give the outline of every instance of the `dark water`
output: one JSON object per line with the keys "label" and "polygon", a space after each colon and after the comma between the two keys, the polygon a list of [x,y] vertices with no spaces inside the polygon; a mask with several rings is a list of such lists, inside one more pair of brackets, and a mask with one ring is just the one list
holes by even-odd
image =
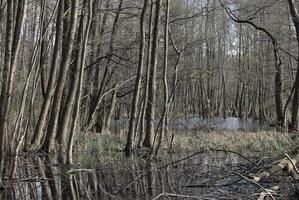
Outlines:
{"label": "dark water", "polygon": [[[105,200],[120,199],[128,200],[141,199],[242,199],[257,199],[261,190],[260,188],[239,176],[240,173],[245,176],[250,172],[255,172],[269,163],[267,160],[248,160],[243,158],[238,155],[230,153],[201,152],[196,155],[189,154],[179,155],[170,154],[164,155],[161,161],[155,161],[155,162],[134,157],[128,158],[120,156],[116,159],[106,160],[101,157],[95,157],[92,162],[94,166],[92,170],[83,170],[84,166],[72,166],[75,171],[69,171],[71,166],[66,166],[57,164],[54,159],[48,159],[36,157],[24,158],[20,160],[18,173],[15,179],[9,179],[5,180],[6,188],[2,194],[2,199],[101,199]],[[262,187],[269,188],[278,184],[282,189],[274,194],[276,199],[292,199],[293,191],[290,180],[282,176],[269,182],[262,182]]]}
{"label": "dark water", "polygon": [[[204,119],[200,117],[196,116],[192,116],[185,119],[173,119],[169,121],[168,128],[173,131],[184,130],[199,130],[204,129],[204,130],[208,129],[225,130],[233,131],[242,130],[253,131],[264,130],[269,128],[269,123],[261,121],[258,119],[243,118],[227,117],[228,118],[217,117],[208,119]],[[121,118],[119,119],[113,119],[111,122],[111,131],[118,133],[124,130],[128,129],[129,118]],[[159,123],[156,121],[156,125]]]}

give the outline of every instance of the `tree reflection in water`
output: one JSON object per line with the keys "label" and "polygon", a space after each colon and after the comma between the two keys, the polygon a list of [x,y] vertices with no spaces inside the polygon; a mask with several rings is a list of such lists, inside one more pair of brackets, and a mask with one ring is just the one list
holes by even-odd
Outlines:
{"label": "tree reflection in water", "polygon": [[[3,191],[0,199],[37,199],[100,199],[104,200],[121,199],[127,200],[132,199],[215,199],[223,198],[228,199],[256,199],[261,189],[241,178],[236,174],[240,173],[245,175],[257,167],[252,163],[236,155],[221,153],[203,153],[193,157],[178,162],[174,162],[187,155],[179,155],[169,154],[160,161],[151,161],[133,157],[129,159],[125,158],[120,158],[117,160],[97,160],[97,165],[91,170],[81,168],[85,166],[74,165],[72,166],[60,165],[55,158],[43,157],[20,157],[16,178],[12,180],[5,179],[6,189]],[[290,182],[285,178],[281,177],[277,177],[279,184],[281,188],[281,192],[276,195],[277,199],[285,199],[291,192]],[[263,183],[264,188],[269,188],[272,183]],[[259,163],[262,167],[268,164],[267,161]],[[173,164],[168,165],[166,164],[173,162]]]}

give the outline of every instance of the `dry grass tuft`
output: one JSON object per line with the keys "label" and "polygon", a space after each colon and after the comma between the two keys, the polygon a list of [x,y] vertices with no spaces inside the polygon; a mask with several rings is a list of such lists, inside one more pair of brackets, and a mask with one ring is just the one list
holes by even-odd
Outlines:
{"label": "dry grass tuft", "polygon": [[[288,135],[273,131],[248,132],[236,131],[232,132],[228,131],[212,131],[208,132],[198,131],[183,133],[175,133],[173,144],[172,152],[176,153],[193,152],[211,148],[226,149],[240,153],[247,156],[276,158],[291,150],[296,146],[299,146],[299,139],[291,141]],[[103,135],[92,133],[90,134],[82,135],[78,135],[75,145],[75,152],[74,152],[76,161],[85,166],[90,166],[100,161],[107,162],[124,161],[123,154],[119,151],[125,146],[125,137],[122,137],[110,134]],[[168,137],[165,137],[161,152],[162,154],[169,152],[170,143]]]}

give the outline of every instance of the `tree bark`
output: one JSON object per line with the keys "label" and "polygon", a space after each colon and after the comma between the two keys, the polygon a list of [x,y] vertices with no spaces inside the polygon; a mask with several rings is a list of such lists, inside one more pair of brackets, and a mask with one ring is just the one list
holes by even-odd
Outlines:
{"label": "tree bark", "polygon": [[[298,130],[298,118],[299,100],[299,60],[297,63],[296,80],[295,78],[294,89],[295,89],[293,99],[291,117],[291,121],[290,126],[289,128],[293,129]],[[299,49],[299,16],[297,8],[294,0],[288,0],[289,7],[290,11],[293,21],[295,27],[297,40],[298,48]],[[298,49],[298,54],[297,58],[299,59],[299,51]]]}
{"label": "tree bark", "polygon": [[1,150],[0,157],[0,185],[1,187],[2,176],[4,164],[5,146],[8,144],[5,144],[5,137],[7,134],[6,129],[7,131],[7,122],[10,109],[13,87],[15,79],[15,74],[20,43],[20,40],[22,33],[25,17],[27,4],[26,0],[19,0],[16,5],[16,19],[14,24],[14,20],[13,11],[15,2],[11,0],[7,0],[7,12],[6,33],[5,56],[4,67],[3,72],[1,92],[0,99],[0,152]]}
{"label": "tree bark", "polygon": [[72,121],[70,129],[70,133],[68,138],[67,145],[66,163],[68,164],[72,164],[73,162],[72,156],[73,152],[73,145],[75,134],[75,133],[77,126],[78,116],[79,116],[81,100],[83,83],[84,70],[86,55],[86,51],[89,33],[91,24],[92,8],[92,1],[94,0],[87,0],[88,2],[88,15],[87,26],[86,24],[82,47],[82,51],[80,55],[81,57],[81,62],[80,69],[77,86],[76,93],[75,102],[73,110]]}
{"label": "tree bark", "polygon": [[4,115],[6,103],[5,100],[6,95],[5,91],[7,86],[7,80],[10,67],[11,63],[12,45],[13,41],[13,2],[12,0],[8,0],[7,3],[7,9],[6,30],[6,36],[5,49],[4,68],[2,73],[3,77],[3,79],[0,100],[0,153],[1,158],[0,163],[0,186],[2,189],[2,180],[4,164],[5,148],[5,137],[6,133],[5,129],[6,124],[6,120]]}
{"label": "tree bark", "polygon": [[97,93],[93,99],[94,99],[91,104],[91,107],[88,119],[88,129],[94,125],[93,123],[94,123],[97,113],[97,111],[102,100],[102,94],[103,94],[108,82],[110,81],[108,77],[109,77],[109,72],[111,60],[111,55],[114,50],[114,44],[116,37],[117,30],[119,22],[121,12],[123,3],[123,0],[120,0],[115,18],[114,19],[113,23],[111,36],[109,44],[108,56],[106,64],[104,70],[102,78],[99,89]]}
{"label": "tree bark", "polygon": [[100,133],[104,134],[108,133],[110,127],[111,121],[113,115],[113,111],[114,112],[117,101],[117,94],[118,90],[116,90],[118,89],[114,90],[111,98],[111,104],[110,104],[108,112],[106,116],[102,125],[102,129],[101,129]]}
{"label": "tree bark", "polygon": [[154,129],[155,109],[154,110],[156,98],[155,96],[156,92],[156,70],[157,62],[158,48],[159,42],[158,44],[159,37],[160,11],[161,4],[161,0],[156,0],[156,7],[154,24],[153,29],[153,37],[152,46],[151,61],[149,79],[149,91],[147,103],[146,118],[146,132],[145,137],[143,142],[143,146],[151,148],[152,147],[152,143],[151,138],[154,134]]}
{"label": "tree bark", "polygon": [[37,148],[41,145],[47,118],[50,109],[51,103],[51,101],[55,91],[56,77],[56,76],[58,69],[59,64],[58,63],[61,50],[62,40],[63,20],[64,8],[63,10],[64,0],[59,0],[57,18],[56,25],[55,42],[53,52],[53,58],[51,64],[51,69],[47,86],[47,90],[38,119],[31,142],[31,144],[33,148]]}
{"label": "tree bark", "polygon": [[164,52],[163,71],[163,88],[164,92],[163,101],[163,110],[161,118],[161,124],[159,136],[157,145],[155,150],[154,155],[157,156],[158,152],[162,142],[163,136],[164,136],[167,123],[167,119],[168,107],[168,83],[167,79],[168,59],[168,52],[169,28],[169,0],[166,0],[165,5],[165,18],[164,35]]}
{"label": "tree bark", "polygon": [[148,5],[148,0],[144,0],[144,4],[141,12],[140,23],[140,35],[139,54],[139,58],[137,70],[137,75],[135,85],[133,98],[132,103],[130,118],[128,135],[127,137],[127,141],[125,149],[126,154],[130,154],[131,151],[133,147],[132,148],[133,139],[133,135],[135,131],[135,121],[137,113],[138,104],[140,93],[140,88],[143,70],[144,61],[145,43],[145,27],[144,29],[146,12]]}
{"label": "tree bark", "polygon": [[62,97],[67,73],[70,65],[71,57],[76,30],[78,16],[78,3],[80,3],[76,0],[72,0],[71,7],[71,17],[69,21],[69,27],[67,41],[67,45],[66,49],[63,53],[62,57],[62,61],[60,66],[60,70],[59,74],[52,107],[49,123],[45,140],[43,145],[42,148],[43,151],[50,152],[54,150],[54,144],[57,131],[58,121],[60,110],[59,111],[62,101]]}
{"label": "tree bark", "polygon": [[[81,12],[81,14],[79,26],[77,36],[77,46],[74,54],[76,55],[75,58],[74,64],[71,69],[72,73],[70,85],[70,87],[67,95],[66,104],[62,112],[62,113],[58,130],[58,141],[60,148],[60,159],[64,164],[66,160],[65,154],[67,146],[66,146],[68,134],[69,132],[68,127],[69,129],[69,122],[71,117],[71,113],[74,105],[75,103],[76,92],[78,87],[80,77],[81,61],[81,56],[83,52],[83,48],[84,26],[84,7]],[[87,5],[86,4],[86,0],[85,0],[83,6]]]}
{"label": "tree bark", "polygon": [[152,38],[153,17],[153,10],[154,5],[153,4],[153,0],[151,0],[150,3],[151,7],[150,5],[149,22],[148,32],[147,51],[146,72],[146,79],[144,84],[145,86],[143,97],[143,105],[141,117],[141,121],[140,132],[137,144],[137,147],[141,147],[142,142],[143,140],[143,136],[145,132],[146,126],[145,120],[147,105],[148,96],[149,84],[150,64],[151,56]]}

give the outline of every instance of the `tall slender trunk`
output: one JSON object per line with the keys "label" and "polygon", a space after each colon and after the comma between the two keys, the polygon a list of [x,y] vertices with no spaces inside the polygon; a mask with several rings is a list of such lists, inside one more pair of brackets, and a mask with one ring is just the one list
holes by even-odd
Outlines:
{"label": "tall slender trunk", "polygon": [[154,8],[153,1],[154,0],[151,0],[150,5],[149,23],[148,34],[148,40],[147,45],[148,43],[147,52],[146,73],[145,86],[145,88],[143,96],[143,105],[141,117],[141,123],[140,132],[137,144],[137,148],[141,146],[146,127],[145,120],[144,120],[146,115],[147,103],[148,98],[149,82],[150,67],[151,59],[151,55],[152,39],[153,15],[153,10],[154,12],[153,6]]}
{"label": "tall slender trunk", "polygon": [[108,56],[107,61],[105,67],[100,85],[100,87],[97,93],[94,98],[94,100],[92,103],[88,119],[88,125],[87,129],[90,129],[94,124],[99,106],[103,98],[102,99],[102,95],[104,92],[105,88],[109,82],[109,74],[111,59],[112,54],[114,50],[114,44],[116,37],[117,30],[119,22],[121,12],[123,3],[123,0],[120,0],[115,18],[114,18],[111,36],[109,44]]}
{"label": "tall slender trunk", "polygon": [[[65,162],[65,156],[64,158],[66,148],[66,140],[68,136],[69,130],[68,132],[70,117],[71,119],[71,114],[75,100],[76,92],[78,87],[80,74],[81,62],[81,56],[83,49],[82,44],[83,46],[84,28],[84,8],[83,8],[81,12],[81,14],[79,26],[77,36],[77,44],[78,48],[76,48],[75,53],[76,57],[75,58],[74,64],[71,69],[72,73],[70,85],[70,88],[67,95],[66,104],[62,112],[61,118],[58,130],[58,144],[59,142],[61,152],[60,153],[60,158],[64,159],[60,160]],[[84,2],[84,6],[86,5],[86,0]]]}
{"label": "tall slender trunk", "polygon": [[6,104],[5,99],[6,95],[5,91],[7,86],[6,84],[7,84],[8,75],[11,63],[12,46],[13,42],[13,2],[12,0],[8,0],[7,3],[7,9],[6,30],[6,34],[5,51],[4,66],[2,74],[3,76],[3,80],[1,89],[0,102],[0,155],[0,185],[1,189],[2,187],[2,180],[4,164],[5,149],[6,121],[4,113]]}
{"label": "tall slender trunk", "polygon": [[61,50],[62,40],[63,18],[64,8],[63,10],[64,0],[59,0],[57,18],[56,25],[55,42],[53,52],[53,56],[51,64],[51,69],[47,86],[47,90],[45,96],[39,116],[35,128],[33,136],[31,141],[31,145],[35,148],[39,147],[41,145],[47,118],[51,104],[51,101],[55,91],[56,77],[56,76],[58,69],[59,64],[58,63]]}
{"label": "tall slender trunk", "polygon": [[7,10],[6,33],[5,56],[3,73],[2,74],[2,83],[0,99],[0,152],[1,150],[0,157],[0,186],[1,186],[3,171],[4,164],[5,146],[5,136],[9,135],[7,134],[6,130],[8,130],[7,123],[9,113],[14,82],[15,80],[15,74],[20,43],[21,36],[22,34],[25,17],[27,4],[26,0],[20,0],[15,4],[16,8],[16,15],[15,24],[13,18],[14,18],[13,13],[14,5],[15,1],[9,0],[7,2]]}
{"label": "tall slender trunk", "polygon": [[154,125],[155,113],[154,111],[155,103],[156,97],[155,99],[156,89],[156,68],[157,64],[158,46],[159,34],[160,14],[161,0],[156,0],[156,8],[154,24],[153,29],[153,37],[152,46],[151,61],[149,79],[149,91],[147,104],[146,117],[146,134],[143,142],[143,146],[148,147],[152,147],[151,137],[154,135]]}
{"label": "tall slender trunk", "polygon": [[148,0],[144,0],[144,4],[141,12],[140,23],[140,35],[139,54],[139,58],[137,70],[137,75],[135,85],[133,98],[132,103],[130,118],[128,135],[127,137],[127,141],[125,149],[126,154],[130,154],[131,151],[133,147],[132,148],[133,139],[133,135],[135,131],[135,121],[137,113],[138,104],[140,93],[140,88],[143,70],[144,61],[145,43],[145,31],[144,27],[145,23],[145,18],[146,12],[148,5]]}
{"label": "tall slender trunk", "polygon": [[277,121],[279,127],[284,127],[285,125],[285,120],[283,114],[283,73],[282,62],[279,53],[278,45],[276,41],[277,40],[273,41],[272,41],[275,60],[275,101]]}
{"label": "tall slender trunk", "polygon": [[111,103],[108,110],[107,114],[102,125],[102,127],[100,133],[104,134],[108,133],[110,127],[111,121],[113,115],[113,111],[114,112],[117,101],[117,95],[118,89],[115,89],[113,92],[111,99]]}
{"label": "tall slender trunk", "polygon": [[159,136],[158,141],[154,154],[157,155],[162,142],[162,139],[165,133],[166,126],[167,124],[167,120],[166,118],[168,110],[168,84],[167,79],[168,59],[168,53],[169,27],[169,0],[166,0],[165,5],[165,17],[164,36],[164,52],[163,71],[163,88],[164,92],[163,101],[164,105],[163,106],[163,110],[161,118],[161,124]]}
{"label": "tall slender trunk", "polygon": [[46,136],[45,141],[41,149],[47,152],[50,152],[54,150],[54,144],[57,131],[58,121],[60,110],[59,111],[62,101],[62,97],[66,79],[66,77],[70,64],[71,56],[76,30],[78,16],[78,3],[80,3],[76,0],[72,0],[71,5],[71,17],[69,21],[68,39],[66,50],[63,52],[59,75],[54,97],[50,117],[49,123]]}
{"label": "tall slender trunk", "polygon": [[[39,63],[40,67],[40,77],[42,94],[45,99],[46,95],[47,87],[47,82],[45,72],[45,67],[47,62],[47,58],[46,54],[47,48],[46,40],[44,38],[41,38],[40,57]],[[41,8],[40,6],[41,12],[40,16],[41,20],[41,25],[42,37],[44,37],[45,34],[46,36],[47,30],[47,24],[46,26],[47,20],[47,16],[46,12],[47,2],[46,0],[42,0],[41,3]]]}
{"label": "tall slender trunk", "polygon": [[[299,100],[299,61],[297,61],[297,68],[296,77],[294,85],[295,90],[293,98],[292,111],[290,128],[293,129],[298,129],[298,118]],[[295,27],[297,40],[298,46],[298,60],[299,58],[299,16],[295,1],[293,0],[288,0],[290,11],[293,21]]]}
{"label": "tall slender trunk", "polygon": [[86,55],[86,51],[89,33],[90,28],[91,24],[92,8],[92,1],[94,0],[88,0],[88,17],[87,24],[85,28],[84,38],[82,47],[81,58],[80,72],[79,75],[77,87],[76,94],[75,102],[73,110],[72,121],[70,129],[70,132],[67,143],[66,162],[68,164],[72,164],[73,160],[72,158],[73,146],[74,139],[75,133],[77,126],[78,116],[79,116],[81,100],[83,83],[84,70]]}
{"label": "tall slender trunk", "polygon": [[[96,106],[97,98],[97,94],[98,94],[101,83],[100,78],[101,73],[100,72],[100,67],[96,65],[96,66],[89,70],[87,76],[91,78],[92,82],[92,90],[90,94],[90,101],[88,109],[86,109],[86,116],[88,116],[85,121],[87,121],[88,122],[84,124],[89,124],[89,117],[91,117],[92,112],[94,112],[94,106]],[[107,21],[109,12],[105,12],[99,21],[101,21],[101,22],[98,28],[96,23],[92,24],[91,25],[91,29],[92,41],[95,41],[100,40],[105,32],[106,28],[105,27],[108,20]],[[101,44],[93,44],[94,47],[92,47],[93,51],[97,51],[94,53],[92,53],[92,61],[95,62],[94,58],[93,57],[97,55],[98,56],[103,56],[104,52],[103,51],[103,44],[99,43]],[[110,3],[109,1],[106,1],[105,9],[109,9]],[[94,10],[96,5],[98,1],[94,1],[94,2],[93,8]],[[99,35],[97,35],[95,30],[96,28],[98,29]],[[96,16],[96,10],[92,13]]]}

